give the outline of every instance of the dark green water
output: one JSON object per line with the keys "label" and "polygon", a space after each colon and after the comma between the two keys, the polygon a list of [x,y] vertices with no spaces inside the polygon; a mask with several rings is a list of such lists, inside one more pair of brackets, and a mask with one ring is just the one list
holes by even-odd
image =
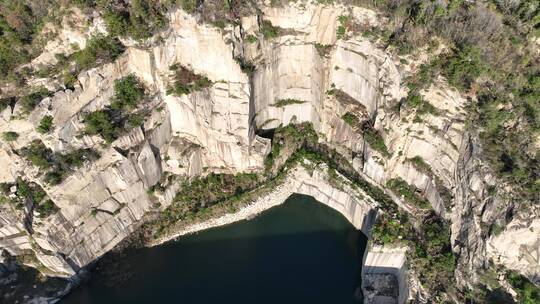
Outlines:
{"label": "dark green water", "polygon": [[342,215],[309,197],[293,195],[283,205],[271,209],[252,219],[186,236],[175,242],[159,247],[134,250],[115,259],[114,266],[95,270],[90,280],[67,297],[61,303],[83,304],[88,303],[247,303],[357,303],[354,298],[354,291],[360,284],[361,257],[365,248],[365,237],[355,229]]}

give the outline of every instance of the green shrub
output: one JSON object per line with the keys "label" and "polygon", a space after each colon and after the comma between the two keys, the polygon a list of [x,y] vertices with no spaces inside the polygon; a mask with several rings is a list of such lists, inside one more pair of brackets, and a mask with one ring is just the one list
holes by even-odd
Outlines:
{"label": "green shrub", "polygon": [[151,37],[154,33],[163,28],[166,24],[166,19],[164,13],[167,9],[166,5],[162,1],[144,0],[132,0],[132,1],[114,4],[112,3],[103,6],[103,17],[109,33],[113,36],[131,37],[135,39],[145,39]]}
{"label": "green shrub", "polygon": [[448,64],[444,65],[443,73],[447,78],[450,84],[460,89],[466,89],[470,88],[472,84],[485,70],[485,66],[480,55],[480,51],[477,47],[465,46],[465,47],[458,49],[454,55],[448,59]]}
{"label": "green shrub", "polygon": [[85,134],[90,135],[100,135],[108,144],[117,139],[127,128],[141,125],[144,120],[144,113],[129,113],[133,110],[136,109],[145,96],[145,89],[141,82],[133,75],[129,75],[115,81],[114,87],[115,91],[110,107],[89,113],[84,117],[85,129]]}
{"label": "green shrub", "polygon": [[188,13],[192,14],[196,9],[198,4],[198,1],[196,0],[180,0],[181,5],[182,9]]}
{"label": "green shrub", "polygon": [[110,143],[117,139],[121,131],[120,127],[118,125],[112,115],[112,111],[108,110],[99,110],[87,114],[84,119],[85,127],[85,133],[89,135],[99,135],[104,138],[106,142]]}
{"label": "green shrub", "polygon": [[514,271],[509,271],[507,274],[507,280],[517,292],[520,303],[527,304],[533,304],[540,303],[540,287],[538,287],[532,283],[524,276]]}
{"label": "green shrub", "polygon": [[168,87],[167,94],[172,94],[178,96],[186,95],[195,92],[211,86],[212,82],[205,76],[199,75],[190,70],[189,69],[178,64],[173,64],[175,65],[171,65],[169,69],[174,72],[173,78],[174,82],[172,86]]}
{"label": "green shrub", "polygon": [[58,184],[64,180],[67,175],[87,161],[92,161],[99,158],[99,154],[91,149],[78,149],[64,153],[54,152],[45,146],[41,140],[34,140],[28,145],[20,150],[20,154],[34,165],[39,168],[40,172],[45,174],[44,179],[47,183],[54,185]]}
{"label": "green shrub", "polygon": [[337,30],[336,35],[337,39],[341,39],[345,37],[346,31],[351,19],[350,18],[349,16],[342,15],[338,17],[338,20],[340,24],[337,28]]}
{"label": "green shrub", "polygon": [[76,51],[72,56],[79,70],[83,70],[91,68],[98,65],[110,62],[116,59],[124,52],[125,48],[117,38],[110,36],[97,35],[88,40],[86,47],[82,50]]}
{"label": "green shrub", "polygon": [[49,132],[52,130],[53,126],[53,117],[49,115],[46,115],[41,119],[39,124],[37,128],[37,132],[44,134]]}
{"label": "green shrub", "polygon": [[137,107],[137,106],[144,96],[145,91],[143,85],[139,81],[135,75],[131,74],[127,76],[116,80],[115,81],[114,88],[115,94],[112,100],[111,105],[111,109],[124,110],[128,111],[132,110]]}
{"label": "green shrub", "polygon": [[416,156],[414,157],[409,159],[409,161],[411,161],[415,167],[417,169],[420,171],[429,175],[433,175],[433,173],[430,165],[426,163],[422,157],[420,156]]}
{"label": "green shrub", "polygon": [[[20,177],[18,177],[16,181],[17,190],[15,194],[16,194],[16,198],[11,202],[15,204],[17,208],[21,208],[30,200],[33,204],[34,210],[39,212],[39,217],[44,218],[57,212],[59,209],[54,203],[53,201],[48,198],[46,193],[41,186],[33,182],[29,182]],[[6,185],[10,187],[12,185],[8,184]]]}
{"label": "green shrub", "polygon": [[363,137],[370,147],[378,151],[384,155],[385,156],[389,156],[390,154],[386,145],[383,138],[382,137],[377,131],[370,127],[366,128],[365,128],[363,133]]}
{"label": "green shrub", "polygon": [[132,114],[128,115],[127,122],[127,124],[131,127],[136,127],[140,126],[144,123],[145,115],[142,113],[134,113],[136,114]]}
{"label": "green shrub", "polygon": [[352,127],[354,128],[359,126],[360,122],[359,118],[357,116],[350,112],[346,112],[342,117],[343,120]]}
{"label": "green shrub", "polygon": [[108,9],[103,14],[103,19],[107,27],[108,32],[112,36],[123,36],[127,32],[128,28],[128,22],[127,18],[126,18],[112,10]]}
{"label": "green shrub", "polygon": [[52,150],[46,147],[41,140],[33,140],[32,142],[21,150],[21,155],[31,162],[35,166],[44,171],[50,169],[52,165],[52,157],[53,153]]}
{"label": "green shrub", "polygon": [[54,214],[60,210],[54,203],[52,200],[49,199],[45,201],[38,204],[35,208],[39,213],[39,217],[44,218],[45,218],[53,214]]}
{"label": "green shrub", "polygon": [[415,109],[416,109],[416,113],[417,117],[420,117],[426,114],[437,115],[438,112],[436,108],[430,103],[424,100],[422,96],[420,94],[412,93],[407,97],[406,104],[409,106]]}
{"label": "green shrub", "polygon": [[280,99],[276,101],[273,105],[273,106],[278,107],[284,107],[288,105],[297,104],[302,104],[306,102],[306,101],[294,99],[287,98],[289,99]]}
{"label": "green shrub", "polygon": [[279,36],[279,28],[273,26],[270,21],[264,20],[261,22],[260,29],[261,33],[263,34],[264,38],[269,39],[275,38]]}
{"label": "green shrub", "polygon": [[71,72],[66,70],[67,71],[63,71],[61,76],[65,87],[68,88],[73,89],[75,84],[77,81],[77,75],[75,72]]}
{"label": "green shrub", "polygon": [[406,201],[411,203],[418,207],[423,209],[427,209],[431,208],[430,203],[423,198],[417,194],[417,189],[400,178],[395,178],[387,181],[386,184],[387,187],[397,194],[403,197]]}
{"label": "green shrub", "polygon": [[252,44],[257,42],[258,40],[258,38],[256,36],[252,35],[248,35],[245,40],[249,43]]}
{"label": "green shrub", "polygon": [[7,131],[2,134],[2,137],[4,141],[9,142],[17,140],[19,136],[19,134],[15,132],[11,131]]}
{"label": "green shrub", "polygon": [[31,112],[39,103],[43,99],[51,94],[46,88],[42,87],[41,87],[32,93],[28,95],[26,95],[20,98],[17,103],[21,105],[21,110],[22,108],[23,113],[27,114]]}
{"label": "green shrub", "polygon": [[322,57],[324,57],[328,55],[331,50],[333,46],[331,45],[324,45],[319,43],[315,43],[314,45],[316,49],[318,54]]}
{"label": "green shrub", "polygon": [[345,37],[346,30],[345,26],[341,25],[337,27],[337,30],[336,35],[337,39],[341,39]]}

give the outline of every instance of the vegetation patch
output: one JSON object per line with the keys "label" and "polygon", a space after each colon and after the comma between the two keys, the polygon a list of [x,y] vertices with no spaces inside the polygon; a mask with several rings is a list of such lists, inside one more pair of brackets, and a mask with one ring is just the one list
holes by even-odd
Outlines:
{"label": "vegetation patch", "polygon": [[319,43],[315,43],[314,45],[317,52],[321,57],[325,57],[328,56],[332,49],[333,45],[324,45]]}
{"label": "vegetation patch", "polygon": [[178,96],[186,95],[210,87],[213,83],[205,76],[196,74],[189,69],[177,63],[170,66],[169,69],[175,74],[173,75],[174,83],[167,88],[167,94],[172,94]]}
{"label": "vegetation patch", "polygon": [[[9,203],[17,209],[22,210],[27,203],[31,203],[33,207],[33,210],[38,212],[40,218],[44,218],[56,213],[59,209],[50,198],[49,199],[45,191],[37,184],[33,182],[29,182],[19,177],[15,183],[0,183],[0,195],[1,199],[0,202]],[[11,188],[15,186],[17,191],[15,193],[11,193]]]}
{"label": "vegetation patch", "polygon": [[499,1],[481,2],[457,1],[441,2],[411,1],[394,2],[386,0],[372,4],[388,17],[392,28],[388,29],[386,44],[393,46],[401,53],[407,53],[423,45],[430,51],[434,50],[433,42],[435,37],[448,47],[448,51],[433,57],[431,61],[421,66],[417,73],[408,80],[410,93],[418,93],[420,89],[429,86],[439,75],[445,77],[451,85],[460,90],[476,96],[468,106],[469,126],[479,131],[485,155],[500,178],[516,187],[515,195],[520,196],[519,200],[526,206],[536,201],[540,190],[540,153],[536,153],[535,144],[540,133],[540,108],[538,103],[540,88],[540,60],[534,42],[540,34],[538,27],[539,6],[532,0],[509,3]]}
{"label": "vegetation patch", "polygon": [[181,190],[176,195],[173,203],[161,215],[157,229],[158,234],[165,232],[176,223],[180,221],[192,221],[197,218],[204,218],[215,209],[220,207],[216,205],[223,203],[227,200],[238,201],[243,194],[249,190],[253,190],[258,183],[258,176],[255,174],[242,173],[235,175],[212,173],[204,177],[198,177],[191,180],[185,180],[181,186]]}
{"label": "vegetation patch", "polygon": [[342,117],[343,120],[349,125],[354,128],[357,128],[360,124],[360,120],[357,116],[350,112],[346,112]]}
{"label": "vegetation patch", "polygon": [[422,209],[428,209],[432,206],[425,199],[419,195],[419,190],[415,187],[409,184],[400,178],[395,178],[387,181],[386,186],[394,192],[403,198],[408,202],[413,204],[413,205]]}
{"label": "vegetation patch", "polygon": [[336,33],[336,35],[337,39],[343,39],[345,36],[347,28],[347,25],[350,20],[350,17],[348,16],[342,15],[338,17],[338,20],[340,24],[337,28]]}
{"label": "vegetation patch", "polygon": [[84,133],[88,135],[98,135],[102,137],[107,143],[111,143],[119,137],[123,131],[122,126],[123,126],[122,119],[119,114],[116,116],[114,112],[109,109],[104,110],[100,110],[89,113],[84,117],[85,128]]}
{"label": "vegetation patch", "polygon": [[56,54],[57,64],[44,67],[34,72],[34,76],[44,78],[56,76],[63,80],[65,88],[73,88],[77,80],[77,75],[82,71],[104,64],[109,63],[117,59],[126,49],[116,37],[110,35],[106,36],[100,34],[90,38],[87,42],[85,49],[79,49],[78,46],[74,46],[75,52],[68,56],[61,54]]}
{"label": "vegetation patch", "polygon": [[389,156],[390,154],[384,140],[377,130],[376,130],[371,127],[364,127],[363,136],[363,137],[370,147],[379,152],[385,156]]}
{"label": "vegetation patch", "polygon": [[346,38],[346,33],[349,32],[357,33],[360,32],[362,27],[354,21],[352,17],[348,15],[342,15],[337,18],[339,19],[338,20],[339,24],[336,31],[336,38],[338,39],[342,39]]}
{"label": "vegetation patch", "polygon": [[40,134],[45,134],[49,132],[53,129],[53,117],[49,115],[46,115],[41,119],[39,124],[37,128],[36,127],[37,132],[42,133]]}
{"label": "vegetation patch", "polygon": [[419,119],[426,114],[437,115],[438,113],[437,109],[430,103],[423,99],[423,97],[419,94],[413,93],[408,96],[405,102],[407,106],[411,107],[411,108],[415,109],[416,117]]}
{"label": "vegetation patch", "polygon": [[88,40],[86,47],[73,53],[72,57],[76,65],[76,70],[72,73],[78,74],[79,71],[85,70],[98,65],[114,61],[117,58],[124,52],[125,48],[117,38],[110,36],[97,35]]}
{"label": "vegetation patch", "polygon": [[410,223],[406,214],[398,213],[389,213],[379,217],[376,224],[373,228],[372,233],[372,241],[377,244],[388,245],[390,246],[407,245],[406,238],[411,234],[412,228]]}
{"label": "vegetation patch", "polygon": [[19,138],[19,134],[13,131],[6,131],[8,132],[3,132],[2,137],[3,140],[7,142],[11,142],[17,140]]}
{"label": "vegetation patch", "polygon": [[190,14],[194,13],[197,7],[198,1],[196,0],[180,0],[180,4],[183,10]]}
{"label": "vegetation patch", "polygon": [[165,16],[168,6],[166,1],[138,0],[126,1],[114,0],[112,1],[82,1],[86,6],[97,10],[101,12],[109,33],[113,36],[130,37],[140,40],[148,38],[166,26],[167,20]]}
{"label": "vegetation patch", "polygon": [[273,26],[271,22],[267,20],[263,20],[260,25],[260,31],[266,39],[272,39],[277,37],[280,35],[280,31],[278,27]]}
{"label": "vegetation patch", "polygon": [[16,69],[21,65],[27,63],[41,52],[43,46],[53,34],[48,37],[43,37],[39,35],[45,23],[49,21],[57,21],[60,17],[58,1],[45,1],[37,5],[34,1],[28,0],[5,0],[0,3],[0,82],[10,82],[20,84],[24,83],[24,78],[27,71]]}
{"label": "vegetation patch", "polygon": [[302,104],[308,102],[306,101],[295,99],[288,98],[286,99],[278,99],[273,105],[273,106],[278,107],[284,107],[288,105],[297,104]]}
{"label": "vegetation patch", "polygon": [[540,287],[536,286],[531,282],[524,276],[514,271],[509,271],[507,274],[507,280],[511,285],[513,289],[517,292],[520,303],[527,304],[540,303]]}
{"label": "vegetation patch", "polygon": [[431,176],[433,173],[430,165],[426,163],[422,157],[420,156],[415,156],[415,157],[408,159],[414,166],[417,169],[421,172],[422,172]]}
{"label": "vegetation patch", "polygon": [[259,39],[255,36],[250,34],[251,35],[247,35],[245,39],[248,43],[253,44],[257,42],[258,40]]}
{"label": "vegetation patch", "polygon": [[39,168],[40,172],[45,174],[44,177],[45,182],[54,185],[61,183],[68,175],[88,161],[92,161],[99,158],[99,154],[93,150],[89,149],[80,149],[74,150],[65,154],[58,152],[54,152],[45,146],[41,140],[34,140],[28,145],[20,150],[20,154],[33,165]]}
{"label": "vegetation patch", "polygon": [[111,108],[116,110],[129,111],[135,109],[143,98],[145,94],[145,89],[141,82],[132,74],[127,76],[119,79],[115,81],[114,85],[114,89],[115,93],[113,98],[111,102]]}
{"label": "vegetation patch", "polygon": [[46,88],[42,87],[38,87],[35,91],[28,95],[26,95],[20,98],[17,102],[21,107],[23,114],[27,114],[31,112],[41,101],[43,99],[49,96],[51,96],[51,92],[49,92]]}
{"label": "vegetation patch", "polygon": [[144,121],[144,114],[141,112],[134,112],[145,96],[145,90],[143,85],[133,74],[128,76],[115,80],[114,88],[115,92],[110,105],[104,109],[88,113],[84,118],[85,128],[85,134],[90,135],[100,135],[108,144],[117,139],[120,135],[131,128],[141,125]]}

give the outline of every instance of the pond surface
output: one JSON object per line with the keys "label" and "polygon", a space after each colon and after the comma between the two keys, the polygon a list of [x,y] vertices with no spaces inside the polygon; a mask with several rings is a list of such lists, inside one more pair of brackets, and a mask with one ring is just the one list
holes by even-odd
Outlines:
{"label": "pond surface", "polygon": [[177,241],[158,247],[132,250],[115,258],[114,267],[105,267],[106,263],[94,271],[90,280],[59,303],[85,304],[90,303],[186,303],[358,303],[353,294],[360,283],[361,262],[366,240],[341,214],[307,196],[293,195],[282,205],[264,212],[255,218],[208,230],[181,238]]}

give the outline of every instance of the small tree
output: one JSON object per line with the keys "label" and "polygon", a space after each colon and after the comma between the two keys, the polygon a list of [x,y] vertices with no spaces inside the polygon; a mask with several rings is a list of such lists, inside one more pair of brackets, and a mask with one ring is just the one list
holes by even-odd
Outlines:
{"label": "small tree", "polygon": [[129,110],[136,108],[138,104],[144,96],[145,91],[143,85],[139,81],[135,75],[131,74],[127,76],[120,79],[116,80],[114,85],[115,95],[112,101],[111,106],[112,109]]}
{"label": "small tree", "polygon": [[84,119],[85,125],[85,130],[86,134],[91,135],[101,135],[106,141],[110,143],[114,141],[118,136],[120,132],[119,128],[113,123],[113,117],[111,117],[110,111],[101,110],[89,113]]}

